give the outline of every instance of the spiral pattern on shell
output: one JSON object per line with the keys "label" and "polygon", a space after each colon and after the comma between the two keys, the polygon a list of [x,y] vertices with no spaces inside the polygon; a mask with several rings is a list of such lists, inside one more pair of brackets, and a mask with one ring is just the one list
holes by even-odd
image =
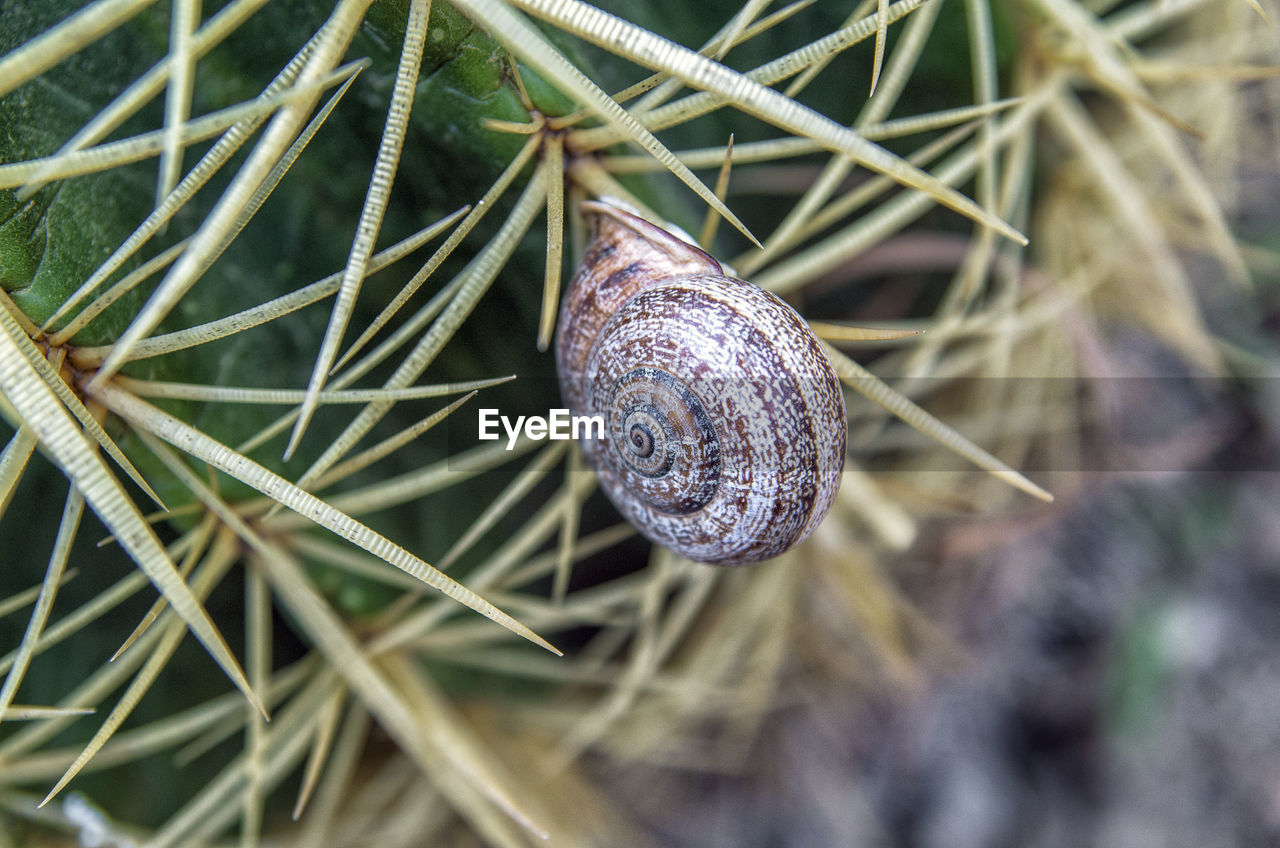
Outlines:
{"label": "spiral pattern on shell", "polygon": [[581,207],[592,228],[592,240],[562,303],[556,354],[562,392],[574,415],[603,415],[607,426],[604,440],[584,440],[583,446],[611,502],[648,538],[694,560],[731,566],[775,557],[805,539],[825,516],[838,488],[845,452],[845,409],[838,379],[813,332],[789,305],[753,284],[728,276],[711,256],[645,220],[606,204],[590,202]]}

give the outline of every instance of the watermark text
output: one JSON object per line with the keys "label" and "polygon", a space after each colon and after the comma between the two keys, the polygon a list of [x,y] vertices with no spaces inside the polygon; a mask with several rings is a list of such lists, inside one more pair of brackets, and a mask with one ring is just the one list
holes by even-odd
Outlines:
{"label": "watermark text", "polygon": [[589,438],[604,439],[605,421],[603,416],[571,415],[569,410],[563,408],[551,409],[548,416],[518,416],[513,420],[507,416],[500,415],[498,410],[493,408],[483,408],[478,411],[479,420],[478,438],[482,440],[499,440],[503,435],[498,429],[500,424],[507,437],[507,450],[512,450],[521,433],[531,440],[551,439],[558,440]]}

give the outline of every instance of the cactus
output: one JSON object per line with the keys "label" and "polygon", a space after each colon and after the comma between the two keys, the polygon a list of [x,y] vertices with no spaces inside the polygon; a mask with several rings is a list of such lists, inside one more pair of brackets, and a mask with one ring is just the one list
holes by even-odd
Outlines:
{"label": "cactus", "polygon": [[[1209,374],[1226,368],[1198,310],[1185,257],[1194,251],[1239,284],[1250,272],[1213,176],[1231,162],[1223,136],[1265,49],[1250,0],[902,0],[858,5],[619,3],[620,19],[575,0],[300,0],[21,2],[10,4],[0,39],[0,405],[8,425],[0,467],[0,673],[0,817],[25,845],[60,830],[149,845],[282,839],[291,844],[637,844],[618,770],[735,769],[796,668],[902,684],[930,631],[883,569],[888,556],[909,546],[921,522],[948,510],[1027,512],[1046,491],[1014,469],[1029,459],[1067,468],[1084,410],[1075,383],[1094,320],[1143,328]],[[729,571],[688,563],[641,543],[600,498],[575,446],[525,441],[512,451],[475,441],[476,405],[538,411],[559,405],[548,344],[560,284],[582,247],[575,203],[606,194],[682,227],[742,275],[792,300],[813,324],[850,392],[850,464],[833,514],[807,544],[774,562]],[[1195,51],[1210,38],[1229,47],[1218,69]],[[1070,489],[1069,473],[1040,482]]]}

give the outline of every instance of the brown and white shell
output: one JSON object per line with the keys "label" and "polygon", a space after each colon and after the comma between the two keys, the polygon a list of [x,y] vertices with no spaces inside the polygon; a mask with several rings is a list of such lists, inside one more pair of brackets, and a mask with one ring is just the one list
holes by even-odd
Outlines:
{"label": "brown and white shell", "polygon": [[753,284],[725,275],[720,264],[706,253],[645,220],[608,204],[589,202],[581,205],[593,234],[582,263],[565,296],[559,319],[557,358],[562,393],[573,415],[602,415],[606,423],[605,440],[584,439],[583,446],[610,500],[647,538],[693,560],[728,566],[776,557],[806,538],[824,517],[836,493],[844,463],[846,431],[844,402],[838,379],[812,330],[788,304]]}

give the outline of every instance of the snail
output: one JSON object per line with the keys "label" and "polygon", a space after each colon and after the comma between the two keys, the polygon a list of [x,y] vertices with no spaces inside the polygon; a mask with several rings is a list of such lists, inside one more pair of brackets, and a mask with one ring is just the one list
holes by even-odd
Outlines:
{"label": "snail", "polygon": [[583,447],[610,501],[645,537],[694,561],[734,566],[776,557],[804,540],[823,519],[837,491],[844,463],[846,428],[843,397],[838,378],[813,332],[792,307],[757,286],[731,276],[707,253],[640,217],[602,202],[583,202],[581,209],[593,231],[585,256],[564,297],[559,315],[556,354],[562,395],[573,414],[604,417],[604,439],[583,439]]}

